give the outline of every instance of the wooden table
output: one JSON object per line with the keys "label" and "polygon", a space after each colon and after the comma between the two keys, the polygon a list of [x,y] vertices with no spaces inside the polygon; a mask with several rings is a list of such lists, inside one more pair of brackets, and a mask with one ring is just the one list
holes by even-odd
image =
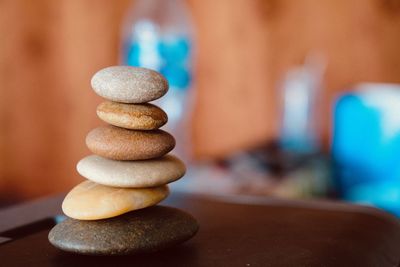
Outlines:
{"label": "wooden table", "polygon": [[104,257],[82,256],[62,252],[51,246],[47,240],[47,233],[54,223],[55,215],[61,214],[60,207],[62,196],[52,197],[10,208],[0,211],[0,266],[215,266],[332,266],[336,267],[343,266],[400,266],[400,225],[397,219],[376,209],[338,203],[326,202],[287,201],[268,198],[246,197],[233,198],[236,203],[231,202],[232,198],[194,196],[174,193],[162,204],[178,207],[187,211],[197,218],[200,224],[200,230],[194,238],[184,244],[158,253],[120,257]]}

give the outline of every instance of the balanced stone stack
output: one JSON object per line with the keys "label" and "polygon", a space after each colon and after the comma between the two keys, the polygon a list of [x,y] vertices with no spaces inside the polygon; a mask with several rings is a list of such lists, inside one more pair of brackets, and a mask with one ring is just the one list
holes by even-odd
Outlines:
{"label": "balanced stone stack", "polygon": [[82,159],[77,165],[78,172],[87,179],[69,192],[63,201],[62,208],[68,218],[54,227],[49,234],[49,240],[54,246],[67,251],[92,255],[122,255],[159,250],[185,241],[193,237],[199,228],[195,219],[185,212],[172,208],[155,205],[167,197],[169,193],[167,184],[181,178],[186,172],[184,163],[175,156],[166,154],[175,147],[175,140],[168,132],[158,129],[167,122],[167,115],[162,109],[148,102],[162,97],[168,90],[168,83],[163,76],[153,70],[124,66],[113,66],[101,70],[94,75],[91,82],[94,92],[108,100],[97,107],[97,116],[110,125],[99,127],[91,131],[86,138],[86,144],[94,154]]}

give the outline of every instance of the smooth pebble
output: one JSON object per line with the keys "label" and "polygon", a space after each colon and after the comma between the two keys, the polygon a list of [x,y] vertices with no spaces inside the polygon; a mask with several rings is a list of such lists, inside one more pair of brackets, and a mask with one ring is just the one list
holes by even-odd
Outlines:
{"label": "smooth pebble", "polygon": [[86,178],[97,183],[109,186],[131,188],[153,187],[173,182],[182,177],[185,173],[186,169],[184,163],[174,155],[168,155],[155,159],[132,161],[120,161],[112,160],[96,155],[91,155],[81,159],[77,165],[77,171]]}
{"label": "smooth pebble", "polygon": [[62,204],[62,211],[69,217],[81,220],[94,220],[110,218],[126,213],[130,211],[144,208],[155,205],[167,197],[169,193],[169,189],[166,185],[158,187],[148,188],[118,188],[101,185],[90,181],[84,181],[73,188],[66,196]]}
{"label": "smooth pebble", "polygon": [[171,151],[175,146],[175,139],[167,132],[160,130],[138,131],[125,129],[109,125],[93,129],[86,137],[86,143],[88,147],[94,154],[116,160],[142,160],[160,157]]}
{"label": "smooth pebble", "polygon": [[110,66],[99,71],[92,77],[91,84],[93,89],[97,94],[106,99],[117,102],[128,103],[143,103],[158,99],[164,95],[168,90],[168,81],[159,73],[150,69],[128,66]]}
{"label": "smooth pebble", "polygon": [[186,241],[194,236],[199,228],[197,221],[190,215],[178,209],[162,206],[155,206],[146,209],[135,211],[113,218],[105,220],[89,221],[81,221],[68,218],[54,227],[50,232],[48,236],[49,241],[57,248],[70,252],[89,255],[124,255],[158,251],[178,244]]}
{"label": "smooth pebble", "polygon": [[128,129],[141,130],[149,130],[158,129],[166,123],[168,119],[167,114],[160,108],[154,105],[148,103],[146,104],[127,104],[107,101],[100,104],[97,108],[97,114],[99,118],[108,123],[112,125]]}

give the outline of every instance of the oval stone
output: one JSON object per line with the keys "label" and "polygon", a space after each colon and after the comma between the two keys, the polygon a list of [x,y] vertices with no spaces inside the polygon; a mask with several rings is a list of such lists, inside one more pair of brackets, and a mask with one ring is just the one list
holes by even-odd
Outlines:
{"label": "oval stone", "polygon": [[140,209],[154,205],[166,198],[170,192],[166,185],[152,188],[120,188],[110,187],[98,184],[91,181],[84,181],[72,189],[65,198],[62,204],[62,211],[68,216],[75,219],[84,220],[96,220],[114,217],[128,212],[134,210]]}
{"label": "oval stone", "polygon": [[98,71],[92,78],[91,83],[93,90],[100,96],[112,101],[127,103],[145,103],[159,98],[165,94],[168,90],[168,81],[159,73],[150,69],[127,66],[111,66]]}
{"label": "oval stone", "polygon": [[158,129],[166,123],[168,119],[167,114],[160,108],[154,105],[150,104],[126,104],[107,101],[100,104],[97,108],[97,114],[99,118],[108,123],[116,126],[129,129],[142,130],[149,130]]}
{"label": "oval stone", "polygon": [[199,227],[197,221],[190,215],[178,209],[162,206],[155,206],[146,209],[135,211],[113,218],[105,220],[89,221],[81,221],[68,218],[54,227],[50,232],[48,236],[49,241],[56,247],[62,250],[75,253],[90,255],[124,255],[156,251],[173,246],[188,240],[195,235]]}
{"label": "oval stone", "polygon": [[125,129],[109,125],[103,126],[94,129],[86,136],[86,143],[88,147],[94,154],[116,160],[140,160],[160,157],[171,151],[175,146],[175,140],[172,135],[164,131],[160,130],[138,131]]}
{"label": "oval stone", "polygon": [[82,159],[77,165],[77,170],[81,175],[90,180],[100,184],[116,187],[133,188],[152,187],[166,184],[177,180],[185,174],[186,169],[184,163],[174,155],[167,155],[160,158],[154,159],[135,161],[118,161],[107,159],[96,155],[92,155]]}

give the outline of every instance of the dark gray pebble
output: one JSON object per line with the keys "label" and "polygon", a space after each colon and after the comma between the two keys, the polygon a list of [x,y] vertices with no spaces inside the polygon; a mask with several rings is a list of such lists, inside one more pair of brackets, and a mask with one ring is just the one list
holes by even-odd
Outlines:
{"label": "dark gray pebble", "polygon": [[199,227],[197,221],[190,215],[178,209],[162,206],[154,206],[146,209],[133,211],[120,216],[108,219],[92,221],[82,221],[69,218],[55,226],[50,232],[48,237],[50,242],[56,247],[62,250],[81,254],[94,255],[125,255],[146,252],[151,252],[156,251],[176,245],[189,239],[195,235]]}

